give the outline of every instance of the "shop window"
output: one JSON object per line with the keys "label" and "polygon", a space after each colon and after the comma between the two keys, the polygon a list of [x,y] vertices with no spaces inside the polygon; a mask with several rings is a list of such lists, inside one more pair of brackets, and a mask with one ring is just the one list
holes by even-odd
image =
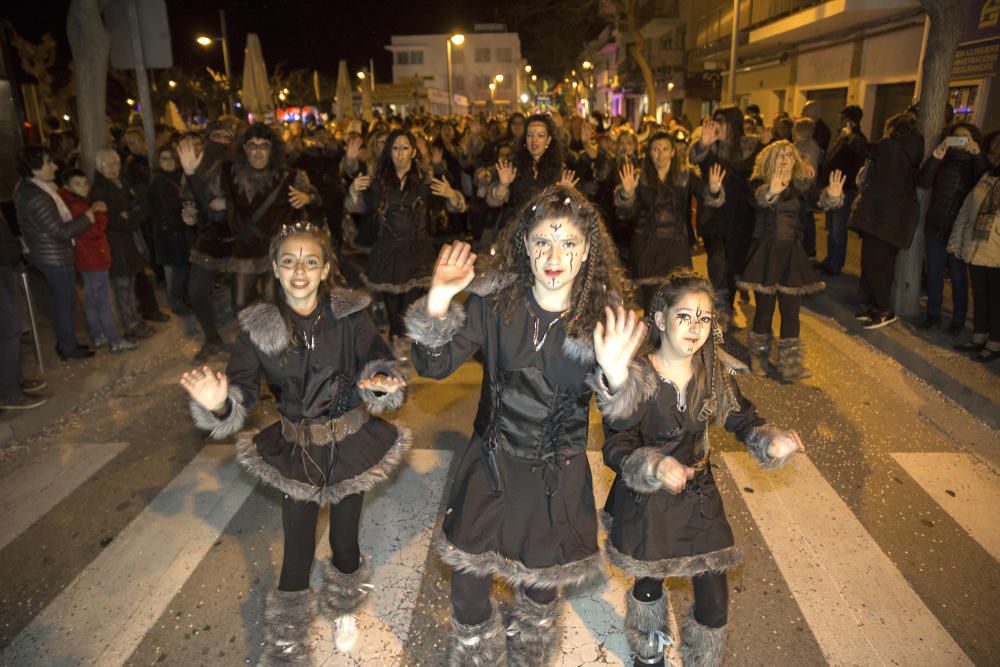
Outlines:
{"label": "shop window", "polygon": [[486,63],[491,62],[491,50],[488,48],[476,48],[474,56],[476,63]]}

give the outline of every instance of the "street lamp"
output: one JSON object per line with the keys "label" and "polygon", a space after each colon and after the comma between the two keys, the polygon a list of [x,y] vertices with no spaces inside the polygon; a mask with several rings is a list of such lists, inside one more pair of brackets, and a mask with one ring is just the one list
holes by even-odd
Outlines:
{"label": "street lamp", "polygon": [[491,81],[489,84],[490,95],[491,109],[494,105],[495,101],[495,97],[496,83]]}
{"label": "street lamp", "polygon": [[465,40],[464,34],[454,34],[446,40],[447,79],[448,89],[448,113],[450,117],[453,112],[453,99],[452,68],[452,51],[453,45],[456,47],[461,46]]}
{"label": "street lamp", "polygon": [[525,65],[524,70],[526,73],[530,74],[532,70],[532,69],[531,65]]}
{"label": "street lamp", "polygon": [[361,80],[365,80],[366,76],[365,72],[363,70],[357,72],[357,78]]}
{"label": "street lamp", "polygon": [[217,41],[221,43],[223,53],[225,74],[229,87],[232,88],[232,80],[226,24],[224,10],[219,10],[220,19],[221,35],[218,37],[213,37],[202,35],[197,37],[196,42],[201,45],[207,47]]}
{"label": "street lamp", "polygon": [[588,70],[592,68],[593,67],[592,62],[584,60],[582,64],[583,69]]}
{"label": "street lamp", "polygon": [[175,88],[177,86],[177,82],[173,80],[169,80],[168,82],[168,86],[171,88]]}

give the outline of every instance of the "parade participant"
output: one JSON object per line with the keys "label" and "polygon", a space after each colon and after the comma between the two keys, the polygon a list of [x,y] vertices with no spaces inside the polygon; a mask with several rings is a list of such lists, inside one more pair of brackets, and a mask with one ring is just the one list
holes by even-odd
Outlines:
{"label": "parade participant", "polygon": [[[357,637],[357,619],[353,615],[364,600],[373,565],[360,551],[357,535],[364,495],[398,465],[412,438],[408,430],[378,418],[384,411],[397,409],[404,400],[405,379],[365,310],[370,300],[365,294],[333,285],[331,278],[335,274],[328,232],[307,222],[284,227],[271,243],[269,254],[276,283],[273,302],[256,303],[239,313],[240,331],[224,374],[205,367],[185,373],[180,382],[192,397],[191,410],[196,424],[216,439],[230,438],[241,429],[259,393],[262,372],[282,418],[253,436],[241,433],[236,444],[238,461],[251,473],[283,493],[284,552],[277,590],[267,594],[265,611],[266,645],[263,661],[269,665],[303,659],[309,654],[308,631],[318,601],[335,622],[335,641],[339,650],[349,650]],[[317,597],[309,587],[318,511],[329,504],[331,561],[323,564],[324,589]]]}
{"label": "parade participant", "polygon": [[832,173],[827,187],[817,196],[814,180],[815,173],[793,144],[785,139],[770,144],[759,153],[751,179],[757,211],[752,243],[744,273],[737,286],[754,291],[756,307],[752,330],[749,335],[753,373],[766,376],[770,349],[772,321],[776,302],[781,314],[780,338],[777,347],[777,364],[781,381],[790,382],[811,377],[811,373],[803,366],[804,356],[799,320],[802,295],[823,289],[826,285],[816,277],[802,242],[803,236],[800,215],[803,208],[811,209],[814,203],[821,209],[828,210],[842,205],[844,177],[838,170]]}
{"label": "parade participant", "polygon": [[618,134],[614,144],[614,154],[604,161],[598,172],[598,183],[596,187],[596,200],[609,223],[609,227],[621,257],[628,263],[634,263],[631,254],[631,242],[635,227],[634,211],[627,211],[618,207],[615,195],[621,182],[620,175],[626,164],[633,168],[637,167],[640,160],[638,139],[632,130],[624,130]]}
{"label": "parade participant", "polygon": [[698,168],[688,165],[670,133],[657,131],[649,140],[641,170],[628,162],[621,164],[620,184],[615,191],[615,205],[620,219],[635,218],[630,254],[632,278],[643,290],[643,307],[648,308],[657,289],[676,269],[693,267],[688,231],[691,214],[691,195],[695,195],[708,207],[720,207],[724,202],[725,194],[722,186],[725,176],[723,168],[717,163],[711,167],[707,191]]}
{"label": "parade participant", "polygon": [[692,577],[695,600],[681,626],[680,649],[685,667],[716,667],[722,663],[728,617],[728,590],[725,572],[741,561],[712,472],[708,427],[721,426],[735,434],[766,470],[781,466],[793,452],[805,450],[798,435],[766,424],[742,395],[731,376],[733,363],[721,349],[722,335],[717,322],[712,285],[702,277],[689,271],[672,275],[656,294],[652,310],[651,343],[633,364],[632,377],[640,378],[633,403],[612,404],[618,397],[599,387],[597,396],[608,430],[603,450],[604,462],[617,473],[605,506],[609,537],[605,547],[610,562],[636,581],[626,597],[625,635],[635,657],[634,666],[664,665],[664,648],[671,643],[663,581],[667,577]]}
{"label": "parade participant", "polygon": [[[480,350],[486,372],[474,431],[451,488],[442,532],[434,538],[439,555],[451,569],[452,632],[449,665],[508,665],[540,667],[550,664],[561,640],[558,588],[583,582],[601,571],[591,474],[585,453],[591,392],[585,381],[597,361],[614,389],[628,380],[628,362],[644,335],[644,326],[618,306],[616,314],[607,309],[629,291],[611,241],[595,207],[574,189],[556,185],[530,201],[502,237],[492,267],[471,288],[472,294],[463,306],[452,299],[473,282],[475,257],[468,244],[458,242],[441,248],[429,292],[409,308],[406,323],[413,345],[413,361],[418,374],[437,379],[447,377]],[[489,600],[494,575],[511,586],[514,599],[503,622]]]}
{"label": "parade participant", "polygon": [[149,203],[151,219],[151,238],[153,245],[153,254],[163,268],[166,282],[168,303],[175,315],[184,316],[190,312],[186,303],[190,268],[189,257],[189,238],[194,235],[183,221],[183,204],[186,179],[178,163],[177,155],[172,145],[167,144],[155,150],[156,167],[146,192]]}
{"label": "parade participant", "polygon": [[698,231],[704,243],[708,259],[709,279],[718,292],[717,298],[723,327],[732,312],[736,278],[742,274],[753,228],[752,207],[752,195],[749,188],[749,179],[756,155],[762,147],[757,136],[745,136],[743,130],[743,116],[736,107],[723,107],[715,111],[712,119],[703,124],[700,139],[692,144],[689,150],[690,161],[700,167],[704,174],[715,164],[719,162],[728,175],[724,182],[725,200],[722,206],[715,208],[703,206],[703,202],[699,202]]}
{"label": "parade participant", "polygon": [[427,285],[434,254],[428,226],[428,208],[432,194],[445,199],[448,212],[464,212],[465,198],[443,178],[433,178],[417,157],[417,139],[407,130],[394,130],[389,134],[372,176],[363,174],[352,181],[346,206],[350,213],[369,213],[379,229],[367,265],[367,287],[383,294],[389,321],[389,332],[398,356],[407,349],[402,320],[407,308],[418,296],[418,288]]}

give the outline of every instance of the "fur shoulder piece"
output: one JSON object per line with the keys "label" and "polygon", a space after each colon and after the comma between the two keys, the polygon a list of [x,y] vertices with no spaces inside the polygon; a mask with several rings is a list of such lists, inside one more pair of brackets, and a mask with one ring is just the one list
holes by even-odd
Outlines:
{"label": "fur shoulder piece", "polygon": [[[259,302],[248,307],[241,311],[238,317],[240,329],[247,333],[254,346],[269,356],[275,356],[282,353],[290,343],[290,335],[277,307],[273,303]],[[371,303],[371,298],[366,292],[347,288],[333,288],[330,295],[330,306],[335,318],[341,319],[365,309]]]}
{"label": "fur shoulder piece", "polygon": [[371,302],[371,297],[369,293],[365,291],[338,287],[332,289],[330,295],[330,301],[332,312],[337,319],[341,319],[367,308]]}
{"label": "fur shoulder piece", "polygon": [[495,270],[489,269],[484,272],[476,275],[465,291],[478,296],[484,297],[495,293],[511,284],[514,279],[512,274],[502,274]]}
{"label": "fur shoulder piece", "polygon": [[643,405],[655,396],[659,387],[659,380],[649,360],[644,357],[632,360],[629,364],[629,371],[626,383],[612,395],[601,370],[597,370],[587,378],[588,385],[594,390],[599,410],[604,418],[616,428],[623,427],[623,422],[628,423],[641,413]]}

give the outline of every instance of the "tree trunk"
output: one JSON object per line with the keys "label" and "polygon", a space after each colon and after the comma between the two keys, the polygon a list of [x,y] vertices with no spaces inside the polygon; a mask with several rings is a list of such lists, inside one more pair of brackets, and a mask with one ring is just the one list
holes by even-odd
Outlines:
{"label": "tree trunk", "polygon": [[[637,24],[638,3],[634,0],[630,0],[626,3],[625,10],[626,25],[631,41],[630,52],[635,59],[642,73],[648,99],[647,114],[655,116],[657,104],[655,83],[652,71],[644,53],[644,39]],[[637,132],[641,126],[641,117],[636,130]]]}
{"label": "tree trunk", "polygon": [[80,165],[89,176],[93,176],[95,151],[106,144],[106,88],[111,42],[110,35],[103,23],[100,0],[72,0],[67,19],[67,34],[74,60],[74,78],[77,106],[77,126],[80,143]]}
{"label": "tree trunk", "polygon": [[[920,95],[918,115],[919,128],[924,139],[925,159],[933,150],[944,126],[945,107],[947,103],[951,73],[961,33],[961,13],[960,0],[919,0],[929,18],[929,28],[922,66],[922,75],[919,83]],[[927,208],[927,193],[920,193],[920,220],[911,246],[901,251],[896,264],[893,288],[893,302],[896,313],[903,316],[914,317],[920,313],[919,299],[922,265],[925,252],[924,229],[924,218]]]}

